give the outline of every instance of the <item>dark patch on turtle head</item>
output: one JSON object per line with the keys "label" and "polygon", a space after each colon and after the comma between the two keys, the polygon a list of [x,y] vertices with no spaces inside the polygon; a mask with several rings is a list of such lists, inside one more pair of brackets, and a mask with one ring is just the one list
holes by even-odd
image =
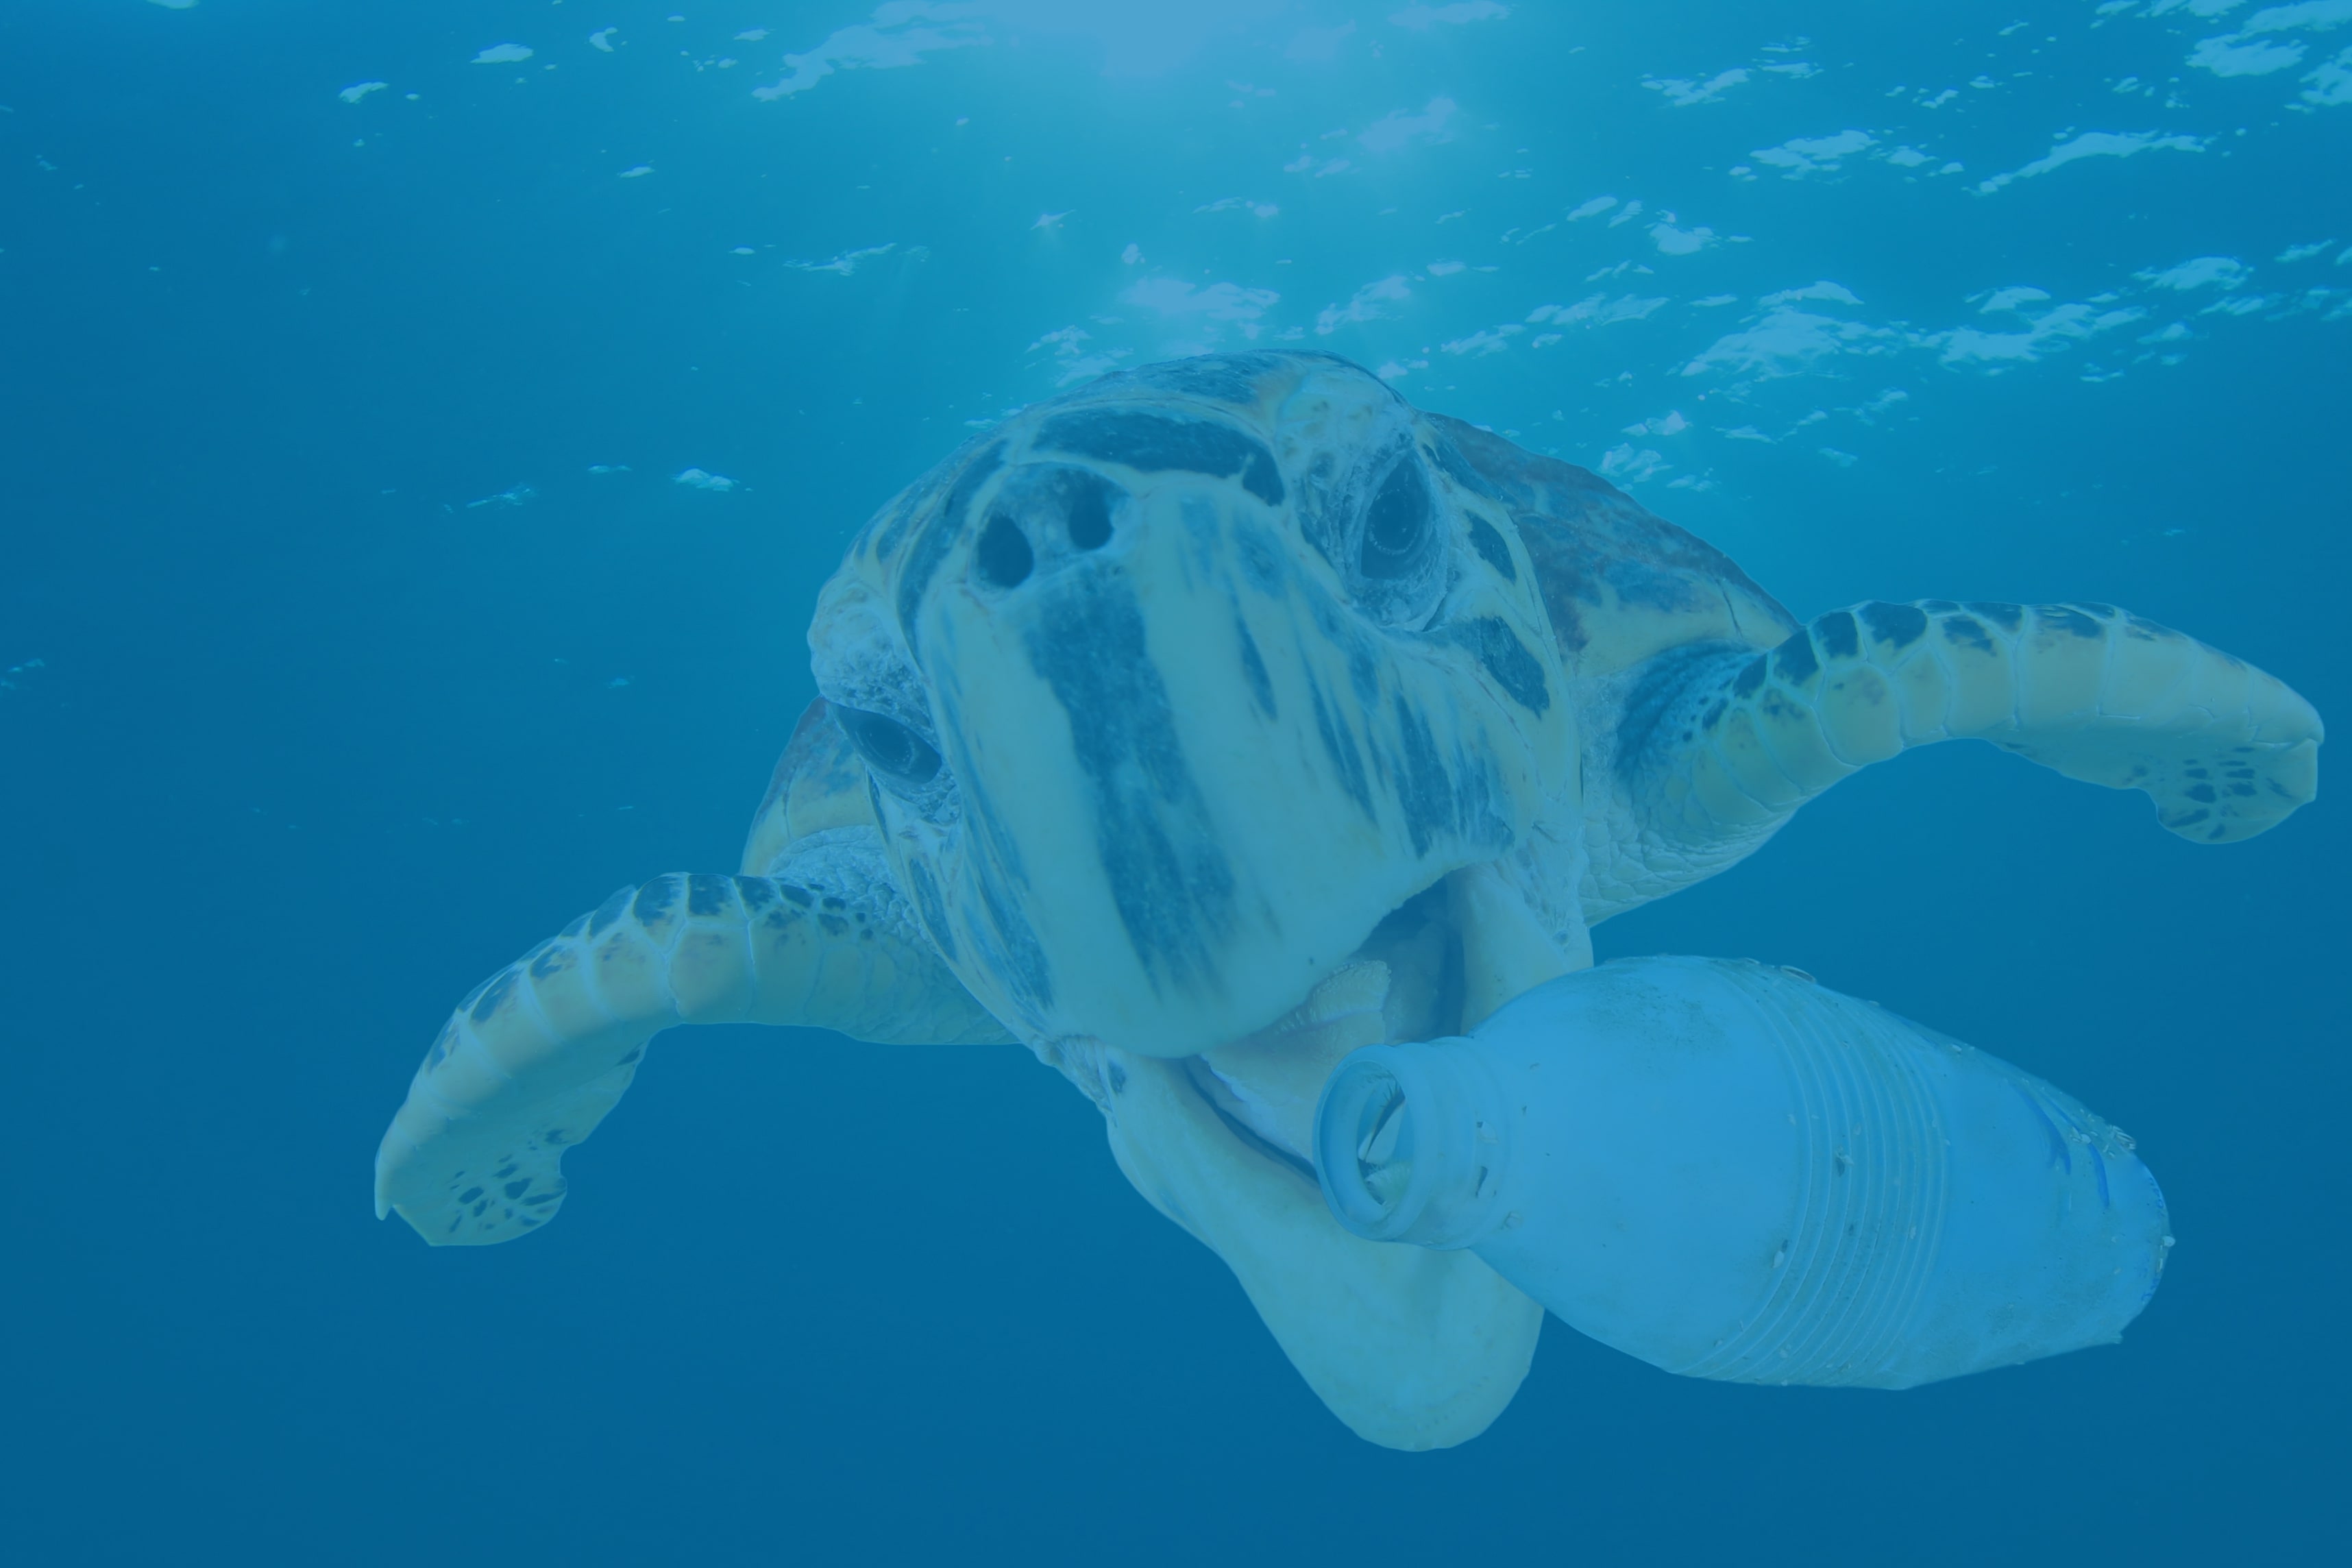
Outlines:
{"label": "dark patch on turtle head", "polygon": [[1548,710],[1551,700],[1542,666],[1502,619],[1491,616],[1444,626],[1431,635],[1433,640],[1467,648],[1474,652],[1482,667],[1520,707],[1538,715]]}
{"label": "dark patch on turtle head", "polygon": [[1089,572],[1053,584],[1024,640],[1029,662],[1063,708],[1094,817],[1097,856],[1129,942],[1153,984],[1192,989],[1214,982],[1213,948],[1233,924],[1234,881],[1184,755],[1166,688],[1147,646],[1143,616],[1130,586],[1118,574]]}
{"label": "dark patch on turtle head", "polygon": [[915,613],[940,565],[964,533],[968,512],[977,492],[1003,464],[1004,447],[1003,442],[992,444],[970,462],[950,487],[943,501],[917,535],[900,569],[895,606],[902,635],[910,648],[916,647]]}
{"label": "dark patch on turtle head", "polygon": [[1517,584],[1517,570],[1507,544],[1499,531],[1484,519],[1474,514],[1468,519],[1468,531],[1473,548],[1507,583]]}
{"label": "dark patch on turtle head", "polygon": [[1276,700],[1270,676],[1257,645],[1246,623],[1236,617],[1235,627],[1243,666],[1255,705],[1263,717],[1272,719],[1277,717]]}
{"label": "dark patch on turtle head", "polygon": [[1186,471],[1219,479],[1239,476],[1244,489],[1270,506],[1281,505],[1286,489],[1272,453],[1261,442],[1224,423],[1175,416],[1157,412],[1111,407],[1080,409],[1046,419],[1034,439],[1036,447],[1124,465],[1139,472]]}

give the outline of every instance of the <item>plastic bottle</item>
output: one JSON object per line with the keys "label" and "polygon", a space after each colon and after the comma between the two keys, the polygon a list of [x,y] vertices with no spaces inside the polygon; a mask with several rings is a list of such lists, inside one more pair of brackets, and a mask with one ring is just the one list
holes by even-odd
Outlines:
{"label": "plastic bottle", "polygon": [[1469,1037],[1363,1048],[1344,1058],[1321,1092],[1315,1130],[1316,1163],[1327,1201],[1342,1226],[1364,1238],[1473,1249],[1501,1274],[1577,1330],[1672,1373],[1732,1381],[1900,1388],[2116,1340],[2155,1291],[2169,1246],[2163,1197],[2128,1138],[2066,1095],[2000,1060],[1790,971],[1743,962],[1658,956],[1615,962],[1539,985],[1496,1012]]}

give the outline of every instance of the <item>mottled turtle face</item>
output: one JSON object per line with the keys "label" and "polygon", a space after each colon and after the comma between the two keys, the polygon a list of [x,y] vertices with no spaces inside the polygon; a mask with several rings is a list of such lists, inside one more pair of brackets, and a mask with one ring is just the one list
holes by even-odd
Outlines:
{"label": "mottled turtle face", "polygon": [[1264,1026],[1295,1005],[1396,907],[1450,871],[1508,853],[1548,799],[1571,784],[1575,739],[1541,603],[1512,529],[1444,434],[1360,368],[1321,354],[1246,354],[1191,360],[1114,376],[1023,414],[971,445],[877,515],[824,595],[810,635],[818,685],[866,764],[891,860],[941,953],[986,1006],[1034,1041],[1087,1035],[1163,1057],[1192,1054]]}

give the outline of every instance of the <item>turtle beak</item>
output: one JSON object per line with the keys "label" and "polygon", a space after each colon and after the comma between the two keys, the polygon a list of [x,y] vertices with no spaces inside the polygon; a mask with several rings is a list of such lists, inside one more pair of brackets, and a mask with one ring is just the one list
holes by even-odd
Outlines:
{"label": "turtle beak", "polygon": [[[1343,604],[1276,510],[1180,476],[1123,503],[1109,538],[1081,552],[999,551],[1025,569],[1009,588],[986,578],[987,527],[964,580],[930,595],[920,612],[919,639],[943,751],[961,787],[961,822],[938,857],[958,973],[998,1016],[1040,1039],[1086,1034],[1154,1056],[1188,1056],[1272,1024],[1356,952],[1387,914],[1449,876],[1509,853],[1572,771],[1573,729],[1547,689],[1534,708],[1491,677],[1494,639],[1540,648],[1539,634],[1503,608],[1479,621],[1479,637],[1381,629]],[[1473,880],[1460,891],[1459,928],[1471,937],[1464,1000],[1483,1008],[1526,967],[1527,910],[1516,894]]]}

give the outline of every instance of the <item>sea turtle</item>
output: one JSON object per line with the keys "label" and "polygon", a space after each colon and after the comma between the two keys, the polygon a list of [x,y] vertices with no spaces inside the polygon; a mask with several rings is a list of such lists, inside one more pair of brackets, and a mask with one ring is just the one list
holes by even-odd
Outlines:
{"label": "sea turtle", "polygon": [[809,636],[817,690],[774,772],[737,875],[668,875],[621,890],[466,996],[432,1047],[377,1154],[376,1197],[436,1246],[497,1243],[546,1224],[564,1198],[559,1160],[614,1108],[656,1031],[679,1023],[741,1020],[824,1026],[868,1042],[1021,1042],[1100,1107],[1118,1163],[1146,1198],[1222,1256],[1310,1386],[1358,1434],[1396,1448],[1445,1447],[1475,1435],[1507,1404],[1530,1362],[1541,1310],[1471,1254],[1358,1241],[1329,1217],[1308,1164],[1308,1118],[1330,1067],[1359,1045],[1457,1034],[1527,988],[1590,963],[1592,924],[1729,868],[1838,778],[1919,743],[1975,736],[2083,780],[2148,793],[2165,827],[2200,843],[2249,837],[2313,798],[2322,727],[2312,707],[2271,675],[2105,604],[1865,603],[1800,624],[1724,556],[1588,472],[1410,404],[1366,370],[1322,353],[1246,352],[1118,373],[1024,411],[973,440],[878,511],[819,596]]}

